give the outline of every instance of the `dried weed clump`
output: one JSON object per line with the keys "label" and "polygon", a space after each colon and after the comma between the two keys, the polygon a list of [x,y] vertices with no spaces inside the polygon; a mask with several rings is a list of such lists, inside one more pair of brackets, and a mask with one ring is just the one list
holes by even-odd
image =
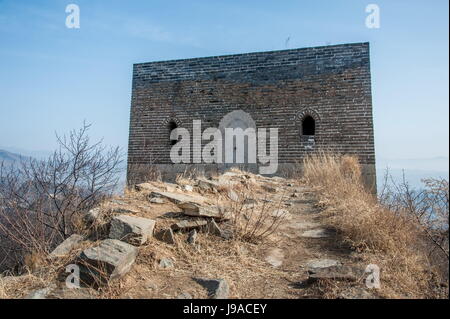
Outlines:
{"label": "dried weed clump", "polygon": [[415,217],[403,209],[392,210],[380,203],[375,196],[364,187],[361,181],[361,169],[357,158],[352,156],[344,156],[323,152],[306,157],[303,164],[305,181],[316,188],[321,203],[324,207],[327,219],[354,248],[363,253],[369,263],[377,264],[381,270],[381,295],[393,298],[435,298],[436,277],[429,259],[427,251],[423,249],[423,229]]}

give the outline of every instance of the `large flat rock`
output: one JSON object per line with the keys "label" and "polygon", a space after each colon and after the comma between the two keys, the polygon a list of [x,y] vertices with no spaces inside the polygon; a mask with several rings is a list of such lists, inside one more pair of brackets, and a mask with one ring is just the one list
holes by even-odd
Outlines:
{"label": "large flat rock", "polygon": [[155,225],[155,221],[151,219],[126,215],[120,215],[114,217],[111,221],[110,231],[109,234],[109,238],[116,239],[135,245],[140,245],[144,244],[153,233]]}
{"label": "large flat rock", "polygon": [[85,239],[82,235],[74,234],[72,235],[66,239],[52,251],[49,255],[49,259],[53,259],[66,256],[67,255],[81,242]]}
{"label": "large flat rock", "polygon": [[184,214],[189,216],[198,217],[212,218],[221,219],[225,218],[225,214],[224,210],[218,207],[214,206],[205,206],[192,202],[182,202],[177,204],[177,206],[181,209],[182,209]]}
{"label": "large flat rock", "polygon": [[333,259],[329,259],[323,258],[325,259],[315,259],[308,261],[306,265],[307,267],[312,269],[325,268],[336,266],[341,266],[341,263],[338,261]]}
{"label": "large flat rock", "polygon": [[149,183],[143,183],[135,185],[135,189],[138,191],[157,191],[161,190],[157,187]]}
{"label": "large flat rock", "polygon": [[205,220],[183,220],[179,222],[172,225],[171,228],[174,230],[189,230],[202,227],[207,225],[207,221]]}
{"label": "large flat rock", "polygon": [[171,228],[167,228],[169,229],[164,229],[160,231],[155,234],[155,238],[159,240],[168,244],[175,244],[175,239],[173,231]]}
{"label": "large flat rock", "polygon": [[220,186],[220,184],[218,182],[210,180],[202,179],[200,178],[196,180],[196,186],[200,189],[204,190],[205,191],[217,191],[217,190]]}
{"label": "large flat rock", "polygon": [[171,192],[156,191],[152,192],[152,194],[157,196],[166,198],[170,201],[176,204],[178,204],[182,202],[190,202],[199,204],[203,204],[206,200],[207,199],[202,196],[198,195],[190,195],[179,193]]}
{"label": "large flat rock", "polygon": [[75,262],[80,268],[80,283],[85,286],[102,286],[106,284],[110,281],[121,277],[127,273],[131,268],[138,253],[138,248],[124,242],[114,239],[106,239],[97,246],[86,249],[79,255]]}
{"label": "large flat rock", "polygon": [[363,278],[364,274],[363,270],[354,267],[348,266],[330,266],[332,267],[317,268],[313,268],[308,270],[309,276],[308,280],[313,281],[326,279],[330,280],[353,281],[357,281]]}
{"label": "large flat rock", "polygon": [[50,287],[34,290],[24,297],[24,299],[94,299],[98,297],[98,292],[91,288],[78,288],[72,289],[64,287],[65,288],[57,288],[51,285]]}

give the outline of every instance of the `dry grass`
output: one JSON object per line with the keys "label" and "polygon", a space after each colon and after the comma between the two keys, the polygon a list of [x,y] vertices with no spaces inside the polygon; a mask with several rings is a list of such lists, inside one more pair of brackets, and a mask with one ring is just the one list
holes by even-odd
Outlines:
{"label": "dry grass", "polygon": [[375,197],[364,188],[361,182],[361,170],[357,158],[349,156],[340,156],[328,153],[319,153],[306,158],[304,162],[304,177],[307,183],[315,187],[320,198],[320,202],[325,208],[328,222],[339,231],[342,236],[356,249],[361,252],[367,262],[377,264],[381,270],[381,287],[380,294],[385,297],[394,298],[431,298],[436,297],[431,283],[433,277],[426,254],[421,249],[419,226],[412,217],[400,211],[393,212],[380,205]]}

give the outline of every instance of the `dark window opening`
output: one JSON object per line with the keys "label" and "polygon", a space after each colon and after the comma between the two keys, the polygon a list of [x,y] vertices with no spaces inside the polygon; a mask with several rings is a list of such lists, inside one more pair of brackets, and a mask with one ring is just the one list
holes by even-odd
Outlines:
{"label": "dark window opening", "polygon": [[173,130],[177,128],[178,128],[178,126],[174,121],[170,121],[168,125],[169,131],[169,135],[170,145],[175,145],[178,141],[178,139],[173,139],[175,140],[170,139],[170,135]]}
{"label": "dark window opening", "polygon": [[308,116],[304,118],[302,122],[302,135],[315,135],[315,120],[310,116]]}

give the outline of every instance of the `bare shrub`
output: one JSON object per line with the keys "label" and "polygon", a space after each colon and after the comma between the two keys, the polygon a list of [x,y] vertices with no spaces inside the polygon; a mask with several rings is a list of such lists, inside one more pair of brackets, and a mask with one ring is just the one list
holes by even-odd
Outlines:
{"label": "bare shrub", "polygon": [[[284,222],[288,214],[281,209],[284,195],[283,193],[278,200],[272,202],[267,198],[260,198],[251,190],[242,185],[234,185],[234,190],[238,187],[237,191],[241,198],[231,206],[231,223],[236,239],[254,243],[264,241],[277,230],[280,225]],[[254,201],[255,197],[259,200]],[[274,214],[274,212],[279,212],[278,214]]]}
{"label": "bare shrub", "polygon": [[405,173],[401,182],[396,182],[389,173],[389,171],[386,171],[382,191],[379,196],[381,204],[397,215],[403,212],[415,220],[418,226],[424,247],[423,248],[427,255],[431,266],[439,270],[441,279],[448,281],[449,241],[449,192],[448,181],[444,179],[424,179],[422,189],[413,189],[406,180]]}
{"label": "bare shrub", "polygon": [[192,185],[195,183],[195,179],[200,178],[205,178],[204,172],[203,171],[199,171],[198,169],[194,167],[195,168],[185,168],[185,170],[181,173],[176,175],[175,181],[177,184],[182,186],[187,185]]}
{"label": "bare shrub", "polygon": [[60,147],[45,161],[29,159],[11,167],[1,166],[0,173],[0,234],[2,254],[0,260],[4,259],[0,266],[14,264],[19,261],[23,264],[25,255],[44,255],[76,231],[75,221],[79,220],[79,216],[96,206],[107,197],[111,196],[118,182],[119,165],[121,161],[119,148],[106,148],[101,142],[91,143],[87,134],[90,126],[84,123],[81,129],[72,131],[66,136],[56,136]]}
{"label": "bare shrub", "polygon": [[[361,172],[357,158],[322,152],[307,157],[304,162],[304,177],[306,181],[317,189],[321,203],[326,209],[328,220],[353,247],[364,254],[368,261],[379,265],[383,272],[383,280],[382,291],[386,297],[436,297],[433,288],[432,279],[434,275],[430,268],[430,261],[427,254],[423,249],[424,228],[422,224],[418,222],[416,215],[407,210],[402,203],[397,210],[391,206],[382,204],[371,194],[367,192],[361,182]],[[397,199],[391,203],[399,203]]]}

